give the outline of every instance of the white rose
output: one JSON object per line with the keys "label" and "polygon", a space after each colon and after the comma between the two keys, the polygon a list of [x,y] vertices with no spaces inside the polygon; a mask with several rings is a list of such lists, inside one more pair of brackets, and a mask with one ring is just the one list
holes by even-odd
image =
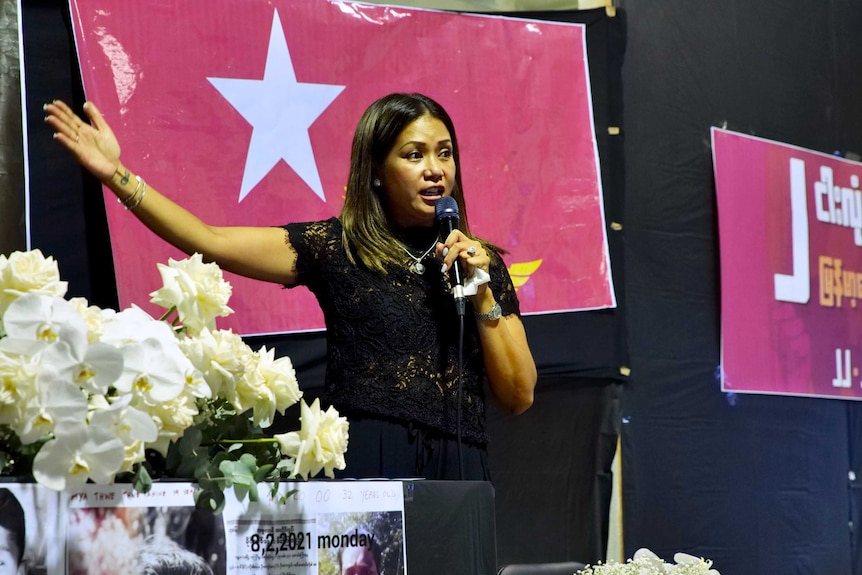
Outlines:
{"label": "white rose", "polygon": [[157,264],[164,284],[162,288],[150,294],[152,302],[167,309],[176,308],[180,322],[191,331],[196,333],[204,328],[215,329],[215,317],[224,317],[234,312],[226,304],[232,293],[231,285],[224,280],[220,268],[214,263],[203,263],[201,254],[196,253],[188,259],[177,261],[170,259],[168,265]]}
{"label": "white rose", "polygon": [[158,429],[158,436],[156,440],[146,444],[146,448],[152,448],[160,452],[163,456],[167,455],[169,444],[179,439],[184,434],[185,430],[194,425],[198,410],[195,398],[190,393],[183,393],[172,400],[155,404],[150,404],[137,400],[132,403],[134,407],[150,416]]}
{"label": "white rose", "polygon": [[38,359],[30,356],[0,351],[0,425],[19,426],[24,415],[24,407],[38,392],[37,380],[40,370],[40,365]]}
{"label": "white rose", "polygon": [[87,328],[87,334],[88,342],[92,344],[100,341],[103,334],[106,316],[114,314],[112,310],[103,310],[97,306],[90,306],[86,298],[80,297],[75,297],[68,300],[72,306],[85,321]]}
{"label": "white rose", "polygon": [[55,297],[63,297],[66,293],[68,284],[64,281],[60,281],[57,263],[52,257],[45,258],[39,249],[23,252],[13,252],[8,258],[0,254],[0,316],[6,309],[10,303],[25,293],[35,293]]}
{"label": "white rose", "polygon": [[246,370],[242,377],[238,378],[233,398],[229,399],[239,414],[251,408],[253,424],[263,427],[268,427],[273,421],[276,410],[276,403],[274,394],[267,386],[264,378],[258,368],[258,359],[256,355],[251,355],[252,362],[246,365]]}
{"label": "white rose", "polygon": [[307,479],[316,475],[322,468],[328,478],[334,478],[334,469],[343,470],[346,466],[344,455],[348,446],[348,431],[349,425],[345,417],[340,417],[337,411],[331,406],[326,412],[321,412],[319,398],[315,400],[310,408],[303,400],[301,404],[301,430],[274,436],[280,446],[282,454],[295,459],[293,477],[300,476]]}
{"label": "white rose", "polygon": [[229,330],[220,330],[214,331],[204,328],[197,337],[185,337],[178,342],[183,353],[203,376],[212,391],[212,397],[224,397],[241,412],[250,407],[241,408],[242,403],[237,396],[237,382],[245,373],[246,369],[256,361],[254,353],[243,341],[241,337]]}
{"label": "white rose", "polygon": [[275,400],[275,409],[282,415],[286,409],[300,400],[302,396],[302,392],[299,387],[294,369],[290,358],[286,356],[276,359],[274,349],[267,349],[264,345],[257,353],[258,359],[257,370],[263,378],[265,384],[271,391]]}

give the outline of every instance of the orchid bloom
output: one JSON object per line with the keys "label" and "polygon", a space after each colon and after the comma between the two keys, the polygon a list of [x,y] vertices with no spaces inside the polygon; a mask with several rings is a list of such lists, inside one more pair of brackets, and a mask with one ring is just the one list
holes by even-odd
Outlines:
{"label": "orchid bloom", "polygon": [[90,423],[89,426],[81,420],[64,420],[56,426],[54,439],[45,443],[35,457],[33,465],[33,474],[38,482],[52,489],[60,491],[70,487],[82,485],[89,480],[102,484],[109,484],[122,465],[125,453],[123,443],[108,426]]}

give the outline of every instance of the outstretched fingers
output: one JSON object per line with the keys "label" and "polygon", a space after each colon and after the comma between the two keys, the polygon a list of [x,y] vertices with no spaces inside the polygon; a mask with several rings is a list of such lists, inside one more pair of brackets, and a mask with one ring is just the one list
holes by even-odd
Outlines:
{"label": "outstretched fingers", "polygon": [[89,102],[85,103],[83,109],[86,120],[77,115],[66,103],[60,100],[55,100],[42,106],[46,113],[45,121],[54,131],[54,138],[72,154],[82,166],[104,182],[110,178],[119,164],[120,148],[115,136],[95,105]]}
{"label": "outstretched fingers", "polygon": [[81,127],[85,125],[83,121],[63,102],[59,100],[56,100],[43,106],[43,110],[48,114],[45,118],[46,123],[54,130],[54,137],[67,147],[80,143],[80,135]]}

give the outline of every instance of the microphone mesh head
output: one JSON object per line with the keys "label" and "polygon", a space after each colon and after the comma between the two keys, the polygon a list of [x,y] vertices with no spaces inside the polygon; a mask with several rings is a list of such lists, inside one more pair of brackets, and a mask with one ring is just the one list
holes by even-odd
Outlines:
{"label": "microphone mesh head", "polygon": [[442,196],[435,204],[435,218],[439,221],[445,219],[454,219],[458,220],[460,216],[457,202],[452,196]]}

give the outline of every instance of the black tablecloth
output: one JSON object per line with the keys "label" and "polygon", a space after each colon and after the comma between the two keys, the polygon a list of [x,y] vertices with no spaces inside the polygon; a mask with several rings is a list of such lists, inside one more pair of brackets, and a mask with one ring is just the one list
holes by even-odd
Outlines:
{"label": "black tablecloth", "polygon": [[403,481],[405,500],[405,526],[407,550],[407,567],[409,575],[495,575],[497,571],[494,501],[494,491],[491,483],[478,481],[422,481]]}

